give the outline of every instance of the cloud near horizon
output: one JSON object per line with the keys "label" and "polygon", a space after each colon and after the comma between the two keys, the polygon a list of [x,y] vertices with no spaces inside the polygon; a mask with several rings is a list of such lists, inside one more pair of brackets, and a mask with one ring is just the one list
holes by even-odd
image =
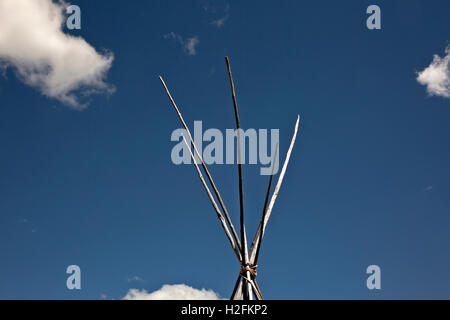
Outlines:
{"label": "cloud near horizon", "polygon": [[440,96],[446,98],[450,98],[450,44],[445,50],[446,55],[442,59],[438,54],[434,55],[433,60],[429,66],[422,71],[418,73],[417,80],[421,85],[426,85],[428,93],[433,96]]}
{"label": "cloud near horizon", "polygon": [[125,300],[219,300],[221,299],[218,294],[211,290],[201,289],[201,290],[193,288],[184,284],[180,284],[170,285],[166,284],[159,289],[153,292],[148,292],[144,289],[141,290],[137,289],[131,289],[127,292],[126,296],[121,299]]}
{"label": "cloud near horizon", "polygon": [[83,109],[87,106],[86,102],[80,102],[80,95],[85,99],[92,94],[106,93],[111,94],[115,88],[105,82],[106,74],[111,67],[114,58],[112,52],[99,53],[81,37],[77,37],[66,34],[62,31],[67,18],[65,11],[68,5],[62,1],[54,2],[50,0],[0,0],[0,70],[11,67],[19,79],[26,84],[39,90],[43,95],[57,100],[74,109]]}

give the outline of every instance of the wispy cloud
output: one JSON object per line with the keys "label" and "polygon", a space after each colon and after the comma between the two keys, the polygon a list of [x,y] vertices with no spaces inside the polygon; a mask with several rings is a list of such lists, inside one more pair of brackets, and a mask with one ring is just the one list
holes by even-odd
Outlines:
{"label": "wispy cloud", "polygon": [[429,185],[431,186],[426,186],[424,189],[425,192],[428,192],[433,190],[433,186]]}
{"label": "wispy cloud", "polygon": [[224,6],[223,2],[218,2],[214,3],[211,3],[203,5],[203,9],[208,16],[209,19],[212,19],[211,24],[219,28],[224,27],[225,23],[229,18],[230,5],[227,2]]}
{"label": "wispy cloud", "polygon": [[211,290],[201,289],[201,290],[193,288],[184,284],[169,285],[165,284],[160,289],[150,293],[145,290],[133,289],[129,290],[126,295],[123,299],[126,300],[219,300],[220,298],[218,294]]}
{"label": "wispy cloud", "polygon": [[198,53],[197,48],[197,47],[200,42],[199,37],[197,36],[190,37],[185,39],[180,35],[173,32],[163,35],[164,40],[165,39],[174,40],[180,44],[183,50],[187,55],[194,56]]}
{"label": "wispy cloud", "polygon": [[227,13],[226,15],[221,18],[217,19],[212,21],[211,24],[214,25],[219,28],[223,27],[226,21],[228,20],[229,16]]}
{"label": "wispy cloud", "polygon": [[422,71],[418,73],[417,80],[421,85],[426,85],[428,93],[433,96],[441,96],[445,98],[450,98],[450,44],[445,50],[446,55],[442,59],[438,54],[434,55],[433,60],[429,66]]}
{"label": "wispy cloud", "polygon": [[179,35],[178,35],[173,32],[169,32],[171,33],[164,34],[163,37],[165,39],[169,39],[176,40],[180,42],[184,41],[183,40],[183,38]]}
{"label": "wispy cloud", "polygon": [[142,282],[143,280],[143,279],[137,276],[131,276],[133,277],[128,277],[127,281],[130,283],[131,282]]}
{"label": "wispy cloud", "polygon": [[197,50],[196,48],[200,41],[199,40],[197,36],[196,36],[186,39],[184,46],[184,48],[188,55],[195,55],[197,54]]}
{"label": "wispy cloud", "polygon": [[76,109],[84,109],[88,104],[80,102],[80,96],[86,97],[93,93],[110,93],[114,92],[114,87],[105,82],[106,75],[112,65],[113,59],[113,54],[109,52],[101,54],[81,37],[76,37],[65,34],[62,30],[66,17],[63,12],[67,5],[64,1],[40,0],[0,0],[0,65],[11,67],[22,82],[37,89],[45,96],[56,99],[69,106]]}

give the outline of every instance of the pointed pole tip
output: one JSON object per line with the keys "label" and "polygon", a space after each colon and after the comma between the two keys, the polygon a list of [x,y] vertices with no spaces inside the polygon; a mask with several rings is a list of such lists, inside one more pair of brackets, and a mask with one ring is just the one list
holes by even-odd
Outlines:
{"label": "pointed pole tip", "polygon": [[164,81],[161,75],[158,76],[158,77],[160,81],[166,90],[168,90]]}

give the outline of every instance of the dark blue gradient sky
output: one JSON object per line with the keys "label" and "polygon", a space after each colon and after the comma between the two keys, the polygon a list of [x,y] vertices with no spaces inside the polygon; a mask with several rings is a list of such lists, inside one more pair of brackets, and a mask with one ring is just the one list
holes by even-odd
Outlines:
{"label": "dark blue gradient sky", "polygon": [[[259,268],[261,290],[267,299],[371,299],[450,298],[450,99],[431,97],[416,80],[416,73],[429,65],[435,53],[443,56],[450,39],[450,1],[229,1],[228,18],[220,29],[210,23],[225,13],[226,1],[77,1],[82,11],[82,30],[66,32],[81,36],[97,49],[106,48],[116,56],[107,79],[117,90],[111,97],[95,96],[86,110],[76,111],[46,97],[18,80],[10,68],[0,82],[0,298],[77,299],[122,298],[131,287],[153,291],[165,284],[184,283],[193,287],[212,289],[227,298],[231,292],[239,267],[192,166],[172,164],[170,134],[180,125],[156,76],[163,76],[190,127],[194,120],[202,120],[204,128],[234,128],[234,117],[224,58],[230,56],[243,128],[280,128],[280,151],[284,160],[297,114],[302,117],[296,146],[264,239]],[[259,175],[259,166],[245,165],[244,170],[246,207],[249,237],[253,237],[262,209],[267,178]],[[236,167],[229,165],[214,165],[209,167],[236,224],[240,223]],[[188,56],[177,43],[162,37],[170,32],[199,39],[196,55]],[[374,263],[382,267],[382,290],[374,292],[366,289],[366,267]],[[369,4],[378,4],[382,11],[382,30],[367,31],[365,10]],[[78,264],[82,271],[82,291],[69,291],[66,287],[66,266]],[[137,276],[141,281],[128,281]]]}

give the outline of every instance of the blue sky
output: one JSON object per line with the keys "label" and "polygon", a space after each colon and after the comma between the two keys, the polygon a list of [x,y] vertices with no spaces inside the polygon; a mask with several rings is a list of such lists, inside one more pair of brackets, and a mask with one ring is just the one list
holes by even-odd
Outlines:
{"label": "blue sky", "polygon": [[[435,54],[443,57],[450,38],[449,1],[205,1],[71,1],[82,10],[82,30],[63,30],[68,34],[82,37],[100,52],[105,49],[115,55],[105,80],[116,92],[91,96],[85,109],[80,111],[24,83],[11,66],[0,80],[0,299],[120,299],[132,288],[155,291],[165,284],[180,284],[210,289],[228,298],[240,268],[192,166],[172,164],[170,154],[174,145],[169,136],[180,125],[157,77],[162,74],[189,126],[202,119],[204,128],[234,128],[234,117],[224,58],[230,56],[243,128],[279,128],[282,160],[286,153],[297,114],[301,115],[299,134],[285,180],[266,231],[261,254],[258,280],[266,299],[375,299],[450,298],[450,148],[450,98],[431,96],[417,80],[417,73],[430,65]],[[248,237],[253,235],[262,211],[267,178],[259,175],[259,166],[245,165],[244,170]],[[209,167],[236,224],[240,223],[236,166],[213,165]],[[381,266],[382,290],[369,291],[366,287],[366,267],[373,264]],[[372,3],[381,7],[382,30],[367,30],[365,9]],[[82,290],[66,289],[66,266],[78,264],[82,271]],[[183,48],[189,38],[198,37],[193,52]],[[221,27],[211,22],[227,17]]]}

